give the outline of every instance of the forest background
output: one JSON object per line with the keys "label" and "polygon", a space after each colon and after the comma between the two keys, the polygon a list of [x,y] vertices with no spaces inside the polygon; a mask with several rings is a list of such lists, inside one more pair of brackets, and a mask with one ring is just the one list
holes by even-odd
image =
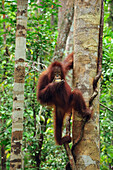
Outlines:
{"label": "forest background", "polygon": [[[36,86],[40,73],[51,63],[53,54],[57,40],[58,30],[58,9],[60,6],[59,0],[44,0],[39,4],[34,0],[29,0],[28,11],[27,35],[26,62],[25,91],[24,122],[23,145],[24,161],[25,169],[35,169],[37,163],[36,156],[38,159],[40,169],[62,169],[68,160],[64,150],[63,146],[56,146],[54,140],[53,133],[53,126],[52,111],[45,107],[42,108],[36,99]],[[6,169],[9,169],[10,165],[11,137],[12,123],[11,114],[12,116],[13,96],[14,71],[15,49],[16,18],[17,2],[14,0],[11,1],[7,0],[0,2],[0,70],[0,154],[0,159],[4,156],[6,163]],[[100,161],[101,169],[106,170],[113,168],[113,2],[109,0],[104,1],[104,23],[103,46],[103,52],[102,71],[100,93],[100,127],[101,159]]]}

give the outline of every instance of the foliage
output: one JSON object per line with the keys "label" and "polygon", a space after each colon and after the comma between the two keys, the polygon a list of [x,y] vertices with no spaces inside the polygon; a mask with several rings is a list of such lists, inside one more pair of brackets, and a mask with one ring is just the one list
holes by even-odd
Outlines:
{"label": "foliage", "polygon": [[[113,33],[109,27],[108,26],[108,22],[109,16],[108,7],[109,3],[107,1],[104,8],[105,12],[104,19],[104,27],[103,46],[103,75],[101,85],[101,93],[100,102],[109,108],[111,108],[113,111],[113,102],[112,104],[113,98]],[[113,112],[109,111],[109,110],[102,107],[101,106],[100,115],[100,129],[101,137],[100,135],[101,143],[101,169],[106,170],[113,166],[113,116]]]}
{"label": "foliage", "polygon": [[[16,4],[13,0],[12,5],[10,5],[10,2],[4,3],[0,1],[0,8],[1,12],[0,19],[0,56],[0,97],[0,140],[0,146],[5,146],[5,150],[7,161],[7,166],[9,160],[11,145],[11,120],[12,109],[13,97],[12,99],[13,93],[13,78],[14,62],[14,58],[15,38],[15,31],[16,15],[15,10],[16,12]],[[6,49],[6,45],[7,45],[8,51],[8,53]],[[4,5],[4,9],[3,10],[2,5]],[[5,18],[2,17],[5,16]],[[5,37],[6,35],[6,39]]]}
{"label": "foliage", "polygon": [[[25,169],[36,169],[36,161],[35,156],[39,153],[40,149],[42,149],[41,156],[41,166],[43,170],[46,167],[57,167],[53,169],[64,167],[66,155],[62,147],[57,147],[62,149],[63,151],[61,154],[61,150],[58,149],[54,142],[53,135],[53,126],[51,110],[49,112],[47,108],[43,108],[40,112],[40,106],[37,102],[36,97],[36,84],[40,73],[49,63],[52,57],[57,37],[57,26],[58,8],[59,4],[58,0],[48,0],[42,0],[40,4],[35,1],[31,0],[29,3],[28,10],[27,45],[27,57],[25,65],[26,67],[25,92],[25,99],[24,122],[23,147],[24,159],[25,165]],[[9,169],[10,148],[11,148],[10,141],[11,143],[11,120],[13,97],[12,99],[13,91],[13,83],[14,65],[15,41],[16,19],[16,8],[17,2],[14,0],[12,1],[7,0],[0,2],[1,6],[4,4],[4,8],[1,8],[0,23],[0,49],[1,47],[0,56],[1,54],[0,63],[0,78],[1,82],[0,86],[1,100],[1,113],[0,115],[2,126],[0,126],[0,134],[1,140],[0,145],[6,145],[5,150],[7,161],[7,169]],[[40,146],[40,138],[41,134],[43,137],[42,148]],[[50,24],[53,18],[54,25]],[[8,54],[6,54],[6,46],[8,49]],[[45,126],[45,119],[48,120]],[[58,158],[55,162],[55,155]],[[64,159],[62,164],[62,154]],[[6,43],[4,40],[6,36]],[[5,17],[3,20],[3,15]]]}
{"label": "foliage", "polygon": [[[52,110],[45,107],[41,108],[40,104],[36,101],[36,86],[40,72],[48,65],[51,61],[55,46],[58,32],[57,31],[57,26],[58,10],[59,4],[58,0],[42,0],[39,5],[36,0],[30,0],[28,8],[27,47],[26,63],[25,64],[26,68],[25,91],[25,99],[24,122],[23,147],[25,169],[36,169],[36,157],[41,150],[40,160],[41,159],[40,169],[64,169],[67,161],[67,157],[63,147],[57,146],[55,145],[53,135],[53,127]],[[7,169],[9,169],[10,147],[11,149],[11,119],[13,100],[13,80],[14,70],[15,48],[15,40],[17,0],[4,0],[6,1],[0,1],[0,8],[1,12],[0,19],[0,74],[0,140],[0,146],[5,145],[5,152],[7,160]],[[108,7],[110,0],[107,0],[105,6],[104,26],[103,49],[103,73],[101,85],[101,91],[100,102],[113,110],[113,103],[112,105],[113,97],[113,33],[108,25],[108,20],[109,16]],[[109,166],[113,166],[112,164],[113,160],[113,143],[112,139],[113,129],[113,123],[112,112],[105,108],[101,107],[100,114],[101,156],[101,170],[109,169]],[[2,2],[4,2],[4,10],[2,7]],[[6,46],[8,49],[8,55],[6,52]],[[6,35],[6,42],[4,41]],[[5,17],[3,20],[3,15]]]}

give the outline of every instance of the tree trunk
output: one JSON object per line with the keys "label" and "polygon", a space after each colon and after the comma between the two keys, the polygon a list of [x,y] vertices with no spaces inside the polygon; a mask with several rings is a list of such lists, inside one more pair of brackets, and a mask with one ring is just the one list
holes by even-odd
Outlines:
{"label": "tree trunk", "polygon": [[57,40],[57,44],[55,48],[54,57],[54,59],[61,60],[64,54],[65,49],[66,45],[67,38],[70,31],[70,28],[72,24],[74,13],[74,0],[68,0],[64,1],[62,0],[60,1],[62,6],[63,7],[59,7],[58,22],[58,32],[59,32]]}
{"label": "tree trunk", "polygon": [[23,120],[24,102],[24,87],[25,71],[25,67],[26,49],[26,36],[27,18],[27,9],[28,1],[26,0],[17,0],[17,21],[16,36],[16,40],[15,59],[15,64],[14,77],[13,102],[12,124],[12,132],[11,149],[10,168],[10,170],[14,170],[18,169],[18,170],[23,168],[22,165],[23,156],[22,151],[22,143],[23,125]]}
{"label": "tree trunk", "polygon": [[[97,72],[98,48],[100,18],[101,12],[101,0],[93,0],[87,1],[75,0],[74,24],[74,49],[75,53],[74,62],[74,87],[75,87],[79,88],[82,92],[86,101],[87,105],[89,102],[90,96],[91,96],[93,92],[93,88],[92,84]],[[82,141],[78,144],[74,150],[74,154],[76,157],[76,168],[79,170],[95,170],[99,169],[100,153],[100,148],[99,127],[99,96],[94,100],[93,105],[93,115],[90,121],[85,125],[84,134]],[[81,130],[82,118],[78,117],[77,113],[74,113],[73,116],[74,120],[73,123],[73,144],[77,139]],[[98,87],[99,89],[99,84]]]}
{"label": "tree trunk", "polygon": [[72,23],[69,34],[67,39],[66,46],[66,50],[65,48],[66,52],[66,56],[72,52],[73,50],[74,52],[74,48],[73,37],[73,31],[74,27],[73,26],[73,21]]}

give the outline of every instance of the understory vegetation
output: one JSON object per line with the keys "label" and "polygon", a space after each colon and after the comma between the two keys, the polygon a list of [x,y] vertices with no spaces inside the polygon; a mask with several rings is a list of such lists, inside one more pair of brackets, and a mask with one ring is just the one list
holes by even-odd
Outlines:
{"label": "understory vegetation", "polygon": [[[42,107],[37,101],[36,96],[36,87],[39,75],[49,64],[52,60],[52,58],[57,40],[58,30],[57,24],[58,20],[58,8],[60,5],[58,0],[43,0],[38,5],[35,0],[29,1],[28,12],[27,35],[26,64],[25,65],[26,69],[25,84],[25,97],[24,124],[23,143],[23,147],[24,161],[25,169],[30,169],[35,170],[36,164],[36,158],[38,156],[41,169],[63,169],[67,161],[67,157],[63,146],[55,146],[53,127],[52,110],[46,107]],[[12,119],[11,120],[13,101],[13,94],[14,72],[15,48],[16,18],[17,3],[15,0],[9,1],[10,0],[5,0],[3,8],[3,1],[0,2],[0,8],[1,12],[0,19],[0,76],[0,149],[4,144],[5,148],[6,161],[7,169],[9,170],[10,159],[11,141]],[[100,168],[103,170],[109,170],[113,165],[113,28],[110,24],[111,20],[110,19],[110,12],[109,8],[111,0],[107,0],[104,4],[104,25],[103,46],[103,50],[102,73],[100,85],[100,153],[101,151]]]}

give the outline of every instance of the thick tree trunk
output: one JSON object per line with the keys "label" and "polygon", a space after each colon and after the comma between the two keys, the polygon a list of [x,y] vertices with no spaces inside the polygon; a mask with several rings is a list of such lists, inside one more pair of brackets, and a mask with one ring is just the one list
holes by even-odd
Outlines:
{"label": "thick tree trunk", "polygon": [[[93,88],[92,84],[97,72],[98,48],[100,18],[101,10],[101,0],[96,0],[98,1],[93,0],[87,1],[75,0],[74,26],[74,49],[75,53],[74,62],[74,87],[75,87],[79,88],[82,92],[87,103],[89,103],[90,96],[91,96],[93,92]],[[88,170],[95,170],[99,169],[100,153],[100,148],[99,127],[99,96],[94,100],[93,107],[93,116],[91,120],[86,124],[84,132],[84,135],[81,142],[77,145],[74,151],[74,155],[76,156],[76,167],[78,170],[82,169],[83,170],[87,169]],[[81,126],[82,122],[81,118],[77,116],[77,113],[74,113],[73,116],[74,120],[73,125],[73,144],[77,139],[81,130]]]}
{"label": "thick tree trunk", "polygon": [[17,21],[16,40],[15,59],[14,81],[14,90],[13,88],[14,93],[13,98],[13,104],[12,123],[12,132],[11,149],[10,168],[10,170],[22,169],[22,162],[23,158],[22,151],[22,143],[23,125],[23,120],[24,102],[24,87],[25,71],[25,67],[26,49],[26,36],[27,18],[27,7],[28,3],[27,0],[17,0]]}

